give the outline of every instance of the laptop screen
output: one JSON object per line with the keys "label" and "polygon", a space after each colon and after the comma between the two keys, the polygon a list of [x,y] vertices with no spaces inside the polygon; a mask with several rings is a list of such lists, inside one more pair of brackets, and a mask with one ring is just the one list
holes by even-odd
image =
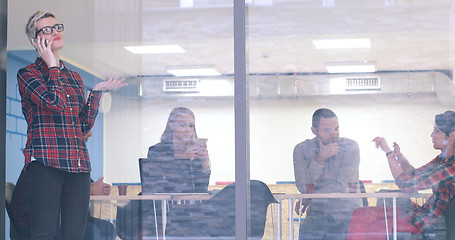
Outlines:
{"label": "laptop screen", "polygon": [[140,176],[141,180],[142,194],[171,193],[194,193],[195,191],[193,172],[193,167],[190,160],[186,159],[167,159],[163,160],[144,158],[139,159]]}

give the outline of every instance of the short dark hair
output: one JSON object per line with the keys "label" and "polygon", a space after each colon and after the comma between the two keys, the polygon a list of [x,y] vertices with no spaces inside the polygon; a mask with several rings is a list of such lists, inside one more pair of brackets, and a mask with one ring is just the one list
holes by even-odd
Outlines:
{"label": "short dark hair", "polygon": [[326,108],[320,108],[315,111],[312,118],[312,126],[317,129],[318,129],[321,117],[322,118],[337,118],[336,114],[331,110]]}
{"label": "short dark hair", "polygon": [[439,114],[435,116],[435,122],[437,127],[448,136],[449,136],[451,132],[455,131],[455,112],[453,111],[446,111],[446,112]]}

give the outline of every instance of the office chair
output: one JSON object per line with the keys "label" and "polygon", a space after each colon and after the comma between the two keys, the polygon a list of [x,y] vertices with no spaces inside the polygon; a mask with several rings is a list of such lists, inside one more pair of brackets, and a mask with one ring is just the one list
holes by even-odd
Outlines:
{"label": "office chair", "polygon": [[[221,190],[210,199],[197,204],[188,205],[178,204],[172,205],[169,210],[168,223],[166,230],[166,237],[180,239],[235,239],[235,183],[232,183]],[[269,205],[277,202],[267,185],[261,181],[255,180],[250,180],[250,193],[249,228],[248,239],[262,239],[265,227],[267,211]]]}
{"label": "office chair", "polygon": [[452,197],[452,198],[449,205],[444,214],[444,224],[441,228],[441,226],[439,223],[439,228],[435,229],[436,233],[441,233],[442,228],[442,232],[446,234],[446,238],[447,240],[451,240],[455,239],[455,227],[454,229],[455,221],[455,197]]}
{"label": "office chair", "polygon": [[[359,188],[361,193],[366,193],[365,186],[363,181],[359,180]],[[368,207],[368,199],[366,198],[362,198],[362,201],[363,207]]]}
{"label": "office chair", "polygon": [[[8,181],[5,185],[5,206],[9,216],[10,216],[11,213],[10,212],[9,206],[11,202],[12,196],[13,191],[15,186],[13,183],[9,182]],[[30,240],[30,238],[22,235],[17,231],[12,221],[10,221],[10,236],[11,240]]]}

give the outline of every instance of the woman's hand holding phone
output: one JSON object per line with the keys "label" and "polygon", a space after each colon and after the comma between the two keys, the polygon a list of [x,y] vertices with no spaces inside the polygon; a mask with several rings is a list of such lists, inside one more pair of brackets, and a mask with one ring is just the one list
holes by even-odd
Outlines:
{"label": "woman's hand holding phone", "polygon": [[41,58],[44,60],[49,68],[52,67],[58,66],[58,60],[57,58],[52,51],[51,47],[52,45],[52,40],[49,40],[45,38],[41,38],[40,36],[37,36],[37,38],[32,40],[33,45]]}
{"label": "woman's hand holding phone", "polygon": [[193,151],[193,157],[191,160],[196,158],[201,159],[203,164],[203,168],[210,170],[210,161],[207,149],[207,145],[206,144],[208,140],[209,139],[203,138],[198,138],[192,149]]}

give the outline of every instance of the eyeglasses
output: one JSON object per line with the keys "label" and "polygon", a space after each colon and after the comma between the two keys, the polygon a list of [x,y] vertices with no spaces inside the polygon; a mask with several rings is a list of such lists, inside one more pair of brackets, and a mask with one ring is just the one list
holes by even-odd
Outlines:
{"label": "eyeglasses", "polygon": [[43,32],[43,34],[48,35],[52,33],[54,29],[58,32],[60,32],[64,31],[64,25],[62,24],[56,24],[53,26],[46,26],[42,28],[36,32],[35,37],[36,38],[40,32]]}

